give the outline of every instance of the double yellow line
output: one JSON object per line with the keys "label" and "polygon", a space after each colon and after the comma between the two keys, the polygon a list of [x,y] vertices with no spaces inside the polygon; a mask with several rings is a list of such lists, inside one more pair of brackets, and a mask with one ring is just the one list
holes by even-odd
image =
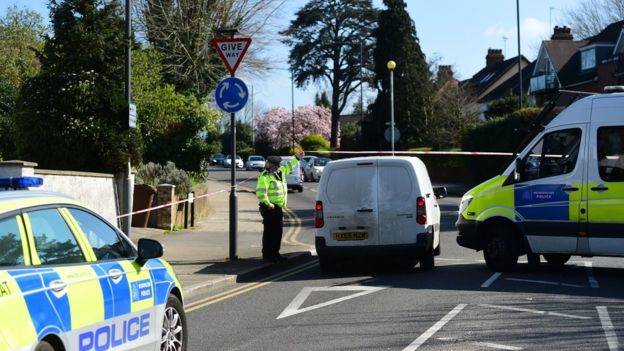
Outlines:
{"label": "double yellow line", "polygon": [[318,262],[315,261],[309,262],[280,273],[270,276],[254,283],[248,283],[236,288],[224,292],[201,300],[189,303],[185,307],[186,312],[191,312],[221,301],[228,299],[265,286],[271,283],[299,273],[318,265]]}
{"label": "double yellow line", "polygon": [[297,240],[298,235],[303,231],[302,221],[295,213],[288,209],[284,209],[284,213],[290,223],[294,223],[294,225],[289,226],[288,230],[285,234],[283,238],[282,242],[286,244],[302,246],[306,247],[310,249],[314,249],[314,246]]}

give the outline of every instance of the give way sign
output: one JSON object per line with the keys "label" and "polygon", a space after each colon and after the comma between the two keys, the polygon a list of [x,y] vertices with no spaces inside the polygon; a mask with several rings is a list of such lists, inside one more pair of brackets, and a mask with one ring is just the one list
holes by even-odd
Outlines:
{"label": "give way sign", "polygon": [[215,38],[211,42],[217,51],[223,62],[230,73],[234,74],[236,71],[246,53],[251,43],[251,38]]}

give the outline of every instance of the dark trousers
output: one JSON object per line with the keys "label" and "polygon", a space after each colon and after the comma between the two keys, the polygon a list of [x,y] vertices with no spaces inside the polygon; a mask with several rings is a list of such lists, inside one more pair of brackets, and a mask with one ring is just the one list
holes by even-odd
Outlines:
{"label": "dark trousers", "polygon": [[263,249],[262,247],[263,258],[274,258],[278,256],[281,245],[281,241],[283,232],[283,210],[277,206],[272,210],[267,207],[261,206],[260,211],[263,218],[263,225],[264,227],[262,241]]}

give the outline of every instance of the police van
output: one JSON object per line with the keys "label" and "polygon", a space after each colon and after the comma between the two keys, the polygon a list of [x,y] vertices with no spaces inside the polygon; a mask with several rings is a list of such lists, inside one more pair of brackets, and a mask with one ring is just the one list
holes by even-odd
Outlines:
{"label": "police van", "polygon": [[[0,317],[0,351],[19,350],[53,351],[70,350],[82,351],[103,350],[186,350],[187,332],[180,285],[170,265],[160,258],[164,250],[157,241],[140,239],[137,247],[122,233],[96,213],[71,198],[56,193],[28,190],[0,192]],[[22,177],[0,179],[0,188],[25,189],[42,184],[42,178]]]}
{"label": "police van", "polygon": [[315,225],[317,229],[315,243],[321,267],[324,271],[330,271],[334,269],[337,262],[353,257],[377,257],[398,259],[400,264],[410,268],[420,261],[421,268],[428,269],[434,268],[434,256],[440,253],[440,209],[436,200],[446,194],[446,188],[433,188],[426,168],[423,162],[415,157],[365,157],[333,161],[327,164],[320,182],[315,210]]}
{"label": "police van", "polygon": [[572,255],[591,256],[624,256],[624,93],[591,95],[575,102],[550,121],[507,168],[502,174],[479,185],[466,193],[461,201],[457,226],[459,230],[457,241],[461,246],[483,251],[486,263],[490,269],[497,271],[508,271],[514,269],[520,255],[528,254],[530,260],[538,262],[541,254],[550,265],[563,266]]}

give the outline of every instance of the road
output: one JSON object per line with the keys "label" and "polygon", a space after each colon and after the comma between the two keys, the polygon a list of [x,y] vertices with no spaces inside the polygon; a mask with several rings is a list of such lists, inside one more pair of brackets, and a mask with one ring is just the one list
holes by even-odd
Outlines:
{"label": "road", "polygon": [[[217,291],[204,303],[189,309],[189,350],[501,350],[617,350],[624,335],[623,275],[624,261],[620,259],[575,257],[561,270],[553,270],[545,266],[530,272],[523,263],[516,273],[494,274],[485,267],[481,254],[460,247],[455,243],[456,232],[454,225],[459,198],[450,197],[440,201],[443,212],[441,237],[442,253],[436,260],[436,268],[431,271],[399,271],[371,263],[352,263],[337,274],[322,274],[315,260],[283,272],[274,272],[274,277],[262,277]],[[303,220],[304,227],[297,240],[313,244],[312,209],[318,184],[306,183],[306,191],[289,195],[289,206]],[[226,181],[230,174],[225,172],[212,172],[210,176]],[[253,173],[241,172],[240,180],[250,177]]]}

